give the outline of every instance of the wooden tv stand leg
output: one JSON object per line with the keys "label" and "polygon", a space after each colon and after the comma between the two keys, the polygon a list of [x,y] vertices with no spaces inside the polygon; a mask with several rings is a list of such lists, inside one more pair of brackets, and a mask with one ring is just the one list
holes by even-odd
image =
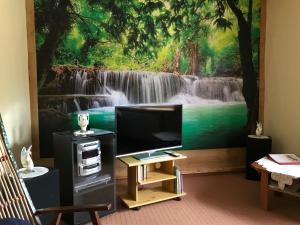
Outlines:
{"label": "wooden tv stand leg", "polygon": [[262,172],[261,170],[261,174],[260,189],[260,203],[262,208],[266,210],[268,210],[268,182],[269,176],[268,172],[263,170]]}
{"label": "wooden tv stand leg", "polygon": [[132,166],[134,167],[127,167],[128,173],[128,193],[134,201],[138,201],[138,184],[137,186],[138,178],[138,173],[137,166]]}

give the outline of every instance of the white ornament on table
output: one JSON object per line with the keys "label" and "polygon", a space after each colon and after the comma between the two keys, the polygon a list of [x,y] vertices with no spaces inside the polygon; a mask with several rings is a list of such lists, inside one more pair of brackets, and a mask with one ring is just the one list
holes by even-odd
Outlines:
{"label": "white ornament on table", "polygon": [[49,171],[49,169],[45,167],[39,167],[35,166],[31,157],[32,153],[31,148],[32,150],[32,144],[27,150],[24,146],[21,150],[21,156],[20,158],[23,168],[17,170],[18,176],[23,179],[26,178],[31,178],[43,175]]}
{"label": "white ornament on table", "polygon": [[89,114],[87,113],[82,113],[78,114],[78,125],[80,126],[81,130],[81,132],[85,132],[87,131],[87,127],[89,123]]}
{"label": "white ornament on table", "polygon": [[89,123],[89,114],[87,113],[79,113],[77,117],[78,123],[78,124],[80,127],[81,128],[80,131],[75,131],[74,134],[75,136],[80,135],[85,135],[94,133],[93,131],[89,130],[87,130],[87,127]]}
{"label": "white ornament on table", "polygon": [[21,163],[24,168],[29,172],[33,171],[34,165],[33,161],[31,157],[32,153],[31,151],[32,147],[32,145],[27,149],[24,147],[22,148],[21,153]]}
{"label": "white ornament on table", "polygon": [[261,136],[263,131],[262,124],[261,122],[257,122],[256,133],[257,136]]}

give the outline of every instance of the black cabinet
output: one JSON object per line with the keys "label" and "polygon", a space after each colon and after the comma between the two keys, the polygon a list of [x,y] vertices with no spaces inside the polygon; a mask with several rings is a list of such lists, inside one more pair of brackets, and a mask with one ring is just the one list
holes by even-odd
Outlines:
{"label": "black cabinet", "polygon": [[[32,178],[25,178],[23,179],[35,208],[40,209],[40,208],[55,207],[60,206],[60,202],[59,181],[59,172],[56,168],[55,170],[51,170],[45,174],[43,175]],[[45,215],[40,215],[39,217],[43,225],[48,225],[52,224],[54,218],[54,214],[43,214]]]}
{"label": "black cabinet", "polygon": [[252,180],[259,180],[260,178],[259,173],[258,175],[257,171],[252,168],[251,169],[251,164],[255,161],[271,153],[272,145],[272,141],[271,137],[267,136],[260,136],[250,135],[247,137],[246,154],[246,178]]}
{"label": "black cabinet", "polygon": [[[114,212],[116,209],[116,193],[114,163],[115,154],[114,143],[114,133],[109,131],[93,129],[94,133],[86,136],[74,136],[71,131],[53,133],[54,145],[54,162],[55,168],[59,168],[60,173],[61,205],[68,205],[99,204],[108,203],[112,205],[110,211],[100,212],[100,216],[102,216]],[[69,224],[81,224],[88,223],[90,220],[89,214],[84,212],[63,216],[63,219]],[[82,146],[89,151],[81,151]],[[95,147],[94,143],[98,143],[98,148]]]}

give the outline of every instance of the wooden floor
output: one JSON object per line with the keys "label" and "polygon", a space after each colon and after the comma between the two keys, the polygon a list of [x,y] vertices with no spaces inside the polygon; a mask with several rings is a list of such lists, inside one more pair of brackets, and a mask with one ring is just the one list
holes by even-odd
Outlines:
{"label": "wooden floor", "polygon": [[[244,174],[238,173],[232,174],[198,175],[184,175],[184,191],[188,194],[180,201],[170,200],[142,207],[139,211],[129,210],[118,199],[118,209],[116,213],[106,216],[101,219],[103,225],[198,225],[286,225],[300,225],[300,198],[295,198],[288,196],[276,197],[271,194],[270,199],[270,210],[266,211],[262,210],[259,205],[259,183],[256,181],[249,181],[244,178]],[[126,192],[126,183],[124,181],[118,182],[118,194]]]}

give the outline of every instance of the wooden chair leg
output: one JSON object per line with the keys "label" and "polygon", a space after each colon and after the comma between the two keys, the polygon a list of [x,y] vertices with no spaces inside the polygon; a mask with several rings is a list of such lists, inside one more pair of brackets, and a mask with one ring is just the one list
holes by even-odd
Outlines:
{"label": "wooden chair leg", "polygon": [[269,193],[268,186],[268,182],[269,176],[267,171],[262,171],[261,173],[260,190],[260,203],[262,208],[266,210],[268,209],[268,191]]}
{"label": "wooden chair leg", "polygon": [[60,223],[61,218],[62,214],[63,213],[57,213],[54,220],[53,221],[52,225],[59,225]]}
{"label": "wooden chair leg", "polygon": [[89,211],[89,212],[91,219],[93,225],[101,225],[100,219],[98,213],[95,211]]}

